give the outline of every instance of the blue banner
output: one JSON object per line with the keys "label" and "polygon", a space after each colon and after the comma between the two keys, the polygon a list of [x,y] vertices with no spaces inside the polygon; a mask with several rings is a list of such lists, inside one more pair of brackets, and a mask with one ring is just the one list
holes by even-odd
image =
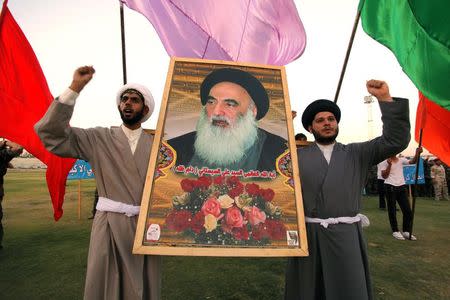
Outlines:
{"label": "blue banner", "polygon": [[80,179],[85,179],[94,178],[94,174],[91,167],[89,163],[83,160],[77,160],[70,171],[69,172],[67,179],[69,180]]}
{"label": "blue banner", "polygon": [[[406,184],[410,185],[415,183],[415,181],[416,165],[414,164],[412,165],[404,165],[403,168],[403,172],[405,180],[405,184]],[[423,163],[423,159],[421,158],[420,157],[419,164],[419,170],[417,183],[420,184],[425,184],[424,173]]]}

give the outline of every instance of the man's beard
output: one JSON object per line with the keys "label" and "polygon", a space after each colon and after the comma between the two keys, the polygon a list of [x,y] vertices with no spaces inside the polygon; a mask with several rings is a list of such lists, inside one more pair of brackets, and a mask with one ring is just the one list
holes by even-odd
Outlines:
{"label": "man's beard", "polygon": [[334,143],[338,134],[339,130],[338,126],[334,135],[326,137],[321,135],[319,132],[312,129],[311,130],[316,142],[322,145],[328,145]]}
{"label": "man's beard", "polygon": [[[246,114],[237,118],[234,125],[225,117],[213,117],[209,119],[203,107],[196,128],[197,129],[196,138],[194,146],[197,155],[211,165],[224,166],[240,161],[244,156],[246,152],[255,142],[258,136],[257,123],[251,109],[248,110]],[[213,120],[228,121],[229,127],[221,127],[212,125]]]}
{"label": "man's beard", "polygon": [[126,118],[121,110],[119,109],[120,116],[124,124],[132,126],[140,122],[144,115],[144,110],[145,106],[142,107],[141,111],[137,112],[134,117],[130,118]]}

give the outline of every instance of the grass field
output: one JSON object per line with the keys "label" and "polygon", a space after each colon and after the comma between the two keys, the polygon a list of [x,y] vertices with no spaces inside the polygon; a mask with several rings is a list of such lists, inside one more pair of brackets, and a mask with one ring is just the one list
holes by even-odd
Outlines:
{"label": "grass field", "polygon": [[[3,202],[5,235],[3,243],[4,249],[0,250],[0,299],[82,299],[91,221],[87,219],[91,210],[95,185],[93,180],[81,181],[82,198],[81,219],[78,218],[78,181],[68,182],[63,218],[57,222],[53,222],[52,209],[45,182],[45,173],[41,170],[10,170],[5,178],[5,197]],[[450,299],[450,237],[449,233],[450,217],[450,202],[436,202],[428,198],[418,198],[414,228],[418,241],[396,241],[391,236],[387,213],[376,208],[378,200],[374,197],[365,197],[364,202],[364,213],[370,218],[371,224],[365,231],[368,244],[371,272],[376,299]],[[163,299],[283,299],[286,258],[216,258],[194,257],[163,257]]]}

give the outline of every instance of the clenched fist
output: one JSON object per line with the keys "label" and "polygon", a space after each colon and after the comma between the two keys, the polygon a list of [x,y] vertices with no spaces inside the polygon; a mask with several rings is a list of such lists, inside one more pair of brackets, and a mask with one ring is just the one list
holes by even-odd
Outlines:
{"label": "clenched fist", "polygon": [[69,88],[78,93],[82,92],[81,91],[85,86],[92,78],[95,72],[95,69],[91,66],[83,66],[76,69],[73,76],[73,80]]}
{"label": "clenched fist", "polygon": [[391,102],[393,101],[391,96],[389,92],[389,88],[386,82],[379,80],[375,80],[373,79],[366,82],[367,91],[372,95],[376,97],[380,102]]}

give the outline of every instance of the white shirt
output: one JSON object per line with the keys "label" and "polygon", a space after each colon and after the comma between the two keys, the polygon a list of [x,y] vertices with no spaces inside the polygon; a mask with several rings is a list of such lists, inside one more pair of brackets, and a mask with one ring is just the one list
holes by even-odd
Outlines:
{"label": "white shirt", "polygon": [[[142,127],[137,128],[139,129],[133,130],[129,129],[122,124],[121,127],[124,133],[128,140],[129,145],[131,149],[131,152],[134,154],[139,139],[141,135],[143,130]],[[59,102],[64,104],[74,106],[77,98],[79,95],[78,93],[74,91],[69,88],[67,88],[58,98]]]}
{"label": "white shirt", "polygon": [[387,162],[386,165],[382,164],[386,162],[386,160],[384,160],[384,161],[378,164],[377,167],[377,179],[381,180],[385,180],[384,179],[382,176],[381,170],[382,172],[382,170],[386,169],[387,165]]}
{"label": "white shirt", "polygon": [[[384,184],[389,184],[393,186],[401,186],[405,184],[405,181],[403,173],[403,165],[408,164],[409,164],[409,162],[406,158],[402,157],[398,157],[398,159],[396,162],[392,162],[390,171],[389,175],[385,180]],[[383,164],[381,168],[383,170],[387,169],[388,165],[387,160],[386,160],[379,164]]]}
{"label": "white shirt", "polygon": [[128,142],[130,146],[132,152],[134,155],[135,149],[136,151],[137,144],[143,130],[142,127],[137,128],[139,129],[132,130],[126,127],[122,124],[121,127],[127,138],[128,138]]}
{"label": "white shirt", "polygon": [[322,145],[317,143],[317,145],[323,154],[328,164],[330,163],[331,156],[332,154],[335,143],[328,145]]}

